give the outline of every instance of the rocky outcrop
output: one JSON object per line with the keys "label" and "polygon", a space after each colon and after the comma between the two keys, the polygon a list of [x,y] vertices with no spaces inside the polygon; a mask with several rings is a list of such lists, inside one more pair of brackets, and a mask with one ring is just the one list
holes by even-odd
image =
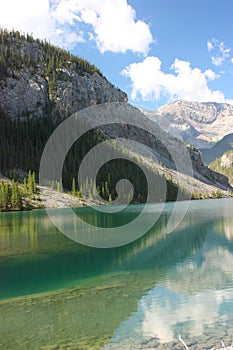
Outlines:
{"label": "rocky outcrop", "polygon": [[40,117],[48,113],[53,114],[60,113],[61,117],[65,117],[81,109],[97,104],[109,102],[123,102],[127,101],[127,95],[122,91],[114,87],[101,73],[97,68],[86,61],[78,58],[60,49],[39,41],[29,40],[23,36],[1,32],[1,42],[0,51],[2,59],[5,63],[0,68],[0,106],[3,112],[12,118],[22,117]]}
{"label": "rocky outcrop", "polygon": [[[42,78],[39,74],[33,76],[28,69],[19,71],[17,78],[8,77],[0,82],[0,105],[2,110],[9,116],[14,119],[20,116],[21,117],[31,116],[36,117],[41,117],[44,113],[46,106],[49,101],[48,92],[48,88],[46,80]],[[12,72],[9,72],[10,75]]]}
{"label": "rocky outcrop", "polygon": [[2,110],[12,118],[29,116],[30,117],[41,117],[44,113],[50,101],[53,101],[53,110],[61,113],[64,117],[77,111],[95,104],[110,102],[120,102],[127,101],[127,95],[115,87],[104,78],[97,73],[81,75],[71,69],[60,69],[62,72],[62,77],[58,77],[54,83],[51,96],[49,96],[48,81],[39,74],[31,74],[30,70],[26,69],[20,71],[17,78],[9,77],[0,82],[0,105]]}
{"label": "rocky outcrop", "polygon": [[212,184],[214,185],[219,184],[221,185],[223,189],[227,189],[229,186],[228,178],[222,174],[219,173],[213,170],[212,170],[203,164],[202,158],[200,152],[196,150],[190,149],[190,156],[192,160],[192,164],[194,172],[194,177],[201,180],[206,183]]}

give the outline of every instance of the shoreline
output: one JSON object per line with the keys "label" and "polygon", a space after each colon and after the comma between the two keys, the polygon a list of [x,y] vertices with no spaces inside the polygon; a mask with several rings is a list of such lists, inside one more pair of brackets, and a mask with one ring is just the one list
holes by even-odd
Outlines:
{"label": "shoreline", "polygon": [[[37,204],[26,207],[22,209],[0,210],[0,214],[13,213],[29,212],[38,210],[55,209],[77,208],[81,208],[97,206],[102,206],[106,204],[96,201],[80,199],[69,194],[64,192],[58,192],[48,188],[45,189],[49,193],[53,192],[56,194],[55,197],[43,199],[35,200],[31,200]],[[233,197],[230,195],[224,195],[226,196],[212,197],[210,196],[206,198],[195,198],[176,200],[171,200],[163,202],[158,201],[150,204],[171,203],[187,201],[200,201],[207,200],[228,199],[232,199]],[[142,204],[147,204],[142,202],[132,202],[131,205]],[[42,201],[46,201],[48,205],[41,204]],[[56,201],[56,199],[58,196],[60,200]]]}

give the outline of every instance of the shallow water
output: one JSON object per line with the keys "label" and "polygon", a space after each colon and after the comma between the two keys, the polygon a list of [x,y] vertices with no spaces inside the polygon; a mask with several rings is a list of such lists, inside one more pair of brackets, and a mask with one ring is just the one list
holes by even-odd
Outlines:
{"label": "shallow water", "polygon": [[[224,339],[225,345],[230,345],[233,332],[233,200],[229,199],[192,201],[189,210],[179,228],[167,234],[165,228],[173,207],[173,203],[167,203],[158,222],[146,235],[132,243],[118,248],[100,249],[83,246],[70,240],[59,232],[50,221],[45,211],[41,210],[30,212],[0,214],[0,349],[105,349],[182,349],[183,347],[178,339],[179,333],[191,349],[208,349],[214,346],[221,348],[220,340]],[[79,214],[87,220],[98,221],[103,225],[119,225],[128,222],[139,213],[141,205],[130,206],[122,215],[96,216],[90,208],[78,209]],[[159,205],[150,205],[151,216],[159,210]],[[181,202],[176,210],[183,211],[187,203]],[[63,215],[63,210],[57,210],[56,215]]]}

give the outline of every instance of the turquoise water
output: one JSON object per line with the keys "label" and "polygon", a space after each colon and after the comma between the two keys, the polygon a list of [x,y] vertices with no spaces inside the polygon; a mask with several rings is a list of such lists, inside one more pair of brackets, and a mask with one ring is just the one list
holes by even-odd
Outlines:
{"label": "turquoise water", "polygon": [[[148,233],[133,243],[118,248],[100,249],[83,246],[70,240],[59,232],[50,221],[45,211],[41,210],[30,212],[0,214],[0,349],[50,349],[100,349],[181,349],[182,345],[178,339],[179,333],[186,342],[190,349],[208,349],[214,346],[221,348],[220,339],[224,340],[226,345],[230,345],[233,332],[233,200],[229,199],[193,201],[183,221],[175,231],[167,234],[165,229],[173,208],[173,203],[167,203],[159,220]],[[121,226],[136,217],[141,209],[141,205],[133,205],[122,214],[95,217],[95,213],[88,208],[78,210],[79,215],[93,222],[99,221],[103,225]],[[159,205],[150,205],[151,216],[160,210]],[[176,210],[182,212],[186,207],[186,202],[181,202]],[[63,215],[63,210],[57,210],[56,215]]]}

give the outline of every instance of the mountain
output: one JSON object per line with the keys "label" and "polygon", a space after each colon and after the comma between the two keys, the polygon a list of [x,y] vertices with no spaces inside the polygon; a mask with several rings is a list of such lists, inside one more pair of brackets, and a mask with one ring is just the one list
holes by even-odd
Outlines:
{"label": "mountain", "polygon": [[202,158],[205,164],[208,165],[215,160],[215,159],[220,157],[226,152],[233,149],[233,134],[229,134],[225,136],[212,147],[209,149],[200,149],[202,156]]}
{"label": "mountain", "polygon": [[1,151],[0,164],[0,170],[5,173],[14,168],[22,169],[26,174],[30,168],[38,172],[40,159],[45,145],[50,136],[62,120],[75,112],[94,105],[113,102],[127,102],[127,94],[112,85],[103,75],[98,68],[84,59],[73,55],[66,51],[51,45],[45,41],[35,40],[29,35],[23,35],[14,31],[10,32],[2,29],[0,33],[0,147]]}
{"label": "mountain", "polygon": [[143,111],[150,119],[155,120],[159,123],[161,127],[168,131],[169,133],[199,149],[202,148],[210,148],[217,142],[223,138],[224,136],[233,132],[233,105],[222,103],[207,102],[203,103],[182,100],[178,100],[172,103],[160,107],[154,111]]}
{"label": "mountain", "polygon": [[49,113],[53,116],[60,114],[62,118],[89,106],[101,103],[112,102],[127,101],[127,95],[119,89],[115,88],[102,74],[99,69],[85,60],[72,55],[70,53],[53,46],[46,42],[38,40],[34,40],[30,35],[24,36],[17,32],[9,32],[5,30],[0,30],[0,36],[1,40],[0,49],[0,102],[1,110],[11,118],[30,118],[43,117],[43,115]]}
{"label": "mountain", "polygon": [[[24,36],[17,32],[1,30],[0,37],[0,173],[9,177],[15,167],[19,173],[27,173],[29,169],[38,173],[42,152],[50,136],[60,123],[77,111],[82,111],[83,121],[87,121],[89,131],[75,142],[68,153],[64,163],[62,177],[64,189],[70,190],[72,185],[72,192],[79,195],[80,188],[76,187],[79,167],[85,155],[100,142],[112,139],[123,138],[131,140],[130,143],[122,140],[112,145],[117,161],[109,161],[105,167],[101,167],[98,176],[98,187],[101,195],[104,199],[111,200],[117,197],[116,186],[119,180],[126,178],[133,183],[135,190],[132,201],[137,202],[142,202],[146,200],[148,191],[145,178],[140,168],[145,169],[150,176],[155,176],[159,184],[165,181],[167,188],[167,200],[174,200],[180,187],[183,199],[190,195],[194,198],[212,197],[221,189],[226,196],[229,184],[227,178],[223,175],[219,174],[204,166],[199,151],[191,147],[185,146],[183,142],[160,127],[160,122],[150,119],[137,109],[127,104],[127,94],[113,86],[94,65],[46,42],[34,39],[28,35]],[[97,106],[101,108],[107,104],[109,111],[115,118],[116,124],[95,127],[95,120],[102,116],[93,113],[89,117],[86,107]],[[90,199],[94,196],[94,182],[93,178],[87,178],[87,186]],[[120,122],[120,115],[133,122],[134,127]],[[188,158],[190,162],[192,171],[185,165]],[[60,177],[54,187],[60,188]],[[118,102],[118,107],[111,109],[114,102]],[[143,126],[145,130],[141,129],[139,125]],[[73,135],[69,134],[67,140]],[[124,159],[126,154],[128,161]],[[103,116],[105,111],[103,107]]]}
{"label": "mountain", "polygon": [[228,177],[230,185],[233,186],[233,150],[229,150],[219,157],[212,162],[209,166],[209,168],[222,174]]}

